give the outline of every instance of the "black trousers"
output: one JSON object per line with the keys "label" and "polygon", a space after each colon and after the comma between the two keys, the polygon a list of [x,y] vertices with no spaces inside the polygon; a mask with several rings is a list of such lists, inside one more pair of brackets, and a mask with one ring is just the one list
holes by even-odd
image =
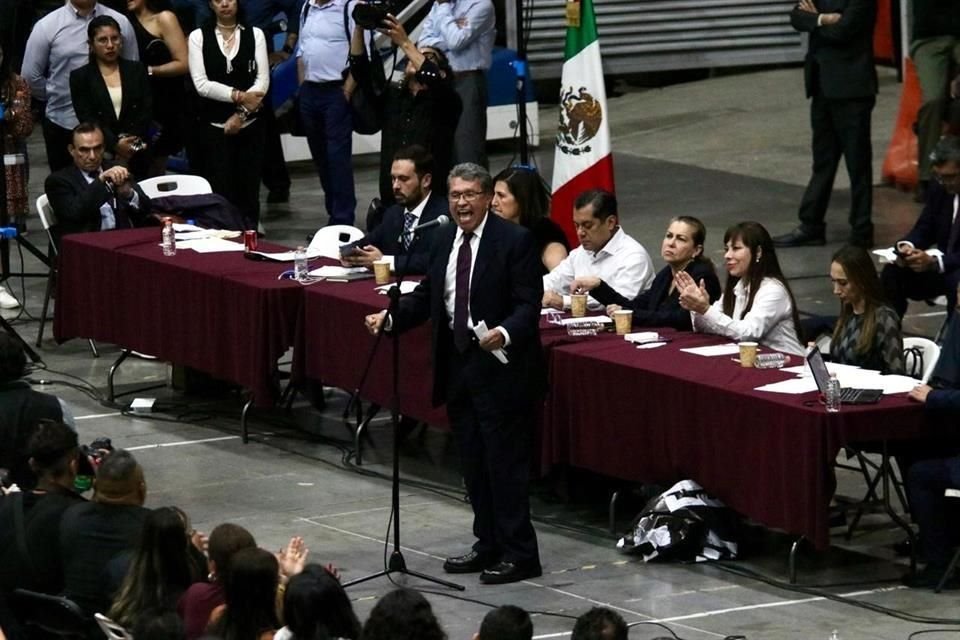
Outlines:
{"label": "black trousers", "polygon": [[943,274],[934,271],[916,272],[908,268],[888,263],[881,272],[880,277],[885,296],[898,314],[902,319],[907,309],[909,300],[923,300],[932,299],[942,295],[947,296],[947,310],[948,316],[953,313],[957,302],[957,287],[960,282],[960,270],[956,270]]}
{"label": "black trousers", "polygon": [[68,145],[72,144],[72,130],[61,127],[45,117],[42,122],[42,128],[49,168],[51,173],[72,165],[73,160],[68,150]]}
{"label": "black trousers", "polygon": [[462,469],[474,514],[473,531],[477,539],[473,547],[476,551],[508,561],[523,563],[539,561],[537,537],[530,518],[529,489],[534,407],[533,402],[525,402],[525,407],[509,400],[511,396],[521,396],[504,365],[474,344],[462,355],[451,345],[447,409],[460,452]]}
{"label": "black trousers", "polygon": [[283,151],[279,128],[271,104],[271,95],[269,91],[264,98],[264,107],[259,113],[258,118],[262,120],[264,129],[262,185],[272,192],[289,192],[291,183]]}
{"label": "black trousers", "polygon": [[259,220],[260,205],[259,196],[263,158],[263,123],[258,119],[234,135],[225,135],[223,129],[209,124],[204,126],[203,174],[209,181],[214,192],[222,196],[237,207],[254,230]]}
{"label": "black trousers", "polygon": [[825,218],[840,160],[844,158],[851,185],[851,204],[849,219],[852,240],[873,240],[872,209],[872,167],[871,116],[875,101],[874,97],[855,99],[829,99],[815,95],[811,100],[812,153],[813,159],[812,175],[801,202],[799,216],[802,228],[812,234],[821,235],[825,229]]}

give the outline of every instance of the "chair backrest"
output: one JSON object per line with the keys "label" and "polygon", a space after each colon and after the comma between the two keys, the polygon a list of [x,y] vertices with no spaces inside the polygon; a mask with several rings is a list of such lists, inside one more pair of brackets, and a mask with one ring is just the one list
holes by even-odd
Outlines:
{"label": "chair backrest", "polygon": [[816,344],[818,348],[822,354],[829,355],[830,353],[832,341],[832,336],[829,334],[822,334],[816,338]]}
{"label": "chair backrest", "polygon": [[133,636],[123,627],[106,616],[100,613],[96,613],[94,617],[97,623],[106,636],[108,640],[133,640]]}
{"label": "chair backrest", "polygon": [[11,609],[24,626],[36,627],[48,633],[64,638],[85,637],[91,628],[91,622],[77,604],[67,598],[39,593],[17,588],[10,596]]}
{"label": "chair backrest", "polygon": [[941,348],[934,342],[926,338],[918,337],[908,337],[903,339],[905,364],[905,372],[913,377],[919,378],[923,384],[927,382],[939,358]]}
{"label": "chair backrest", "polygon": [[56,225],[56,219],[55,214],[49,202],[49,200],[46,194],[41,194],[36,201],[36,209],[44,230],[49,231],[52,227]]}
{"label": "chair backrest", "polygon": [[363,231],[355,227],[347,225],[331,225],[320,229],[315,233],[309,245],[308,250],[311,254],[315,252],[322,256],[339,260],[341,246],[360,239],[365,235]]}
{"label": "chair backrest", "polygon": [[193,175],[171,175],[159,176],[142,180],[137,184],[149,198],[156,198],[168,196],[181,196],[200,195],[212,193],[212,187],[204,177]]}

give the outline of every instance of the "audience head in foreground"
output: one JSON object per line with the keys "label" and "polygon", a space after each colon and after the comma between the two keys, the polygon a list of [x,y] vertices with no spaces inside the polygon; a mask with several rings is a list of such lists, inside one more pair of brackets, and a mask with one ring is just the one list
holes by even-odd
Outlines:
{"label": "audience head in foreground", "polygon": [[285,620],[294,640],[325,640],[334,638],[357,640],[361,633],[361,625],[353,609],[348,596],[339,581],[321,565],[311,564],[304,567],[303,571],[290,579],[284,592],[283,611]]}
{"label": "audience head in foreground", "polygon": [[474,636],[473,640],[532,640],[533,634],[533,626],[529,614],[522,608],[512,605],[503,605],[486,613],[479,630]]}
{"label": "audience head in foreground", "polygon": [[362,640],[445,640],[446,636],[433,612],[430,604],[421,593],[405,588],[401,588],[387,594],[375,605],[363,627]]}
{"label": "audience head in foreground", "polygon": [[279,627],[276,610],[276,597],[279,580],[279,567],[277,559],[272,553],[257,547],[239,550],[230,558],[228,574],[225,583],[226,606],[211,624],[208,630],[224,640],[260,640],[268,634],[272,635]]}
{"label": "audience head in foreground", "polygon": [[628,640],[628,627],[621,615],[607,608],[595,607],[579,617],[576,622],[570,640]]}
{"label": "audience head in foreground", "polygon": [[121,449],[113,452],[105,457],[97,469],[94,484],[94,490],[93,501],[104,504],[131,505],[143,506],[146,498],[146,485],[143,470],[132,454],[128,451]]}

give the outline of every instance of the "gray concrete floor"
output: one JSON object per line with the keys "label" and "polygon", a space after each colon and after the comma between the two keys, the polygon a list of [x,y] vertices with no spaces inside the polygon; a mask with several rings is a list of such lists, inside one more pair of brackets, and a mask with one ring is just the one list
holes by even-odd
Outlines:
{"label": "gray concrete floor", "polygon": [[[534,504],[545,572],[543,578],[503,587],[481,587],[470,577],[454,579],[468,587],[463,598],[417,580],[396,580],[435,592],[428,595],[451,638],[469,638],[490,605],[512,603],[534,611],[535,633],[540,638],[565,637],[574,617],[597,603],[619,610],[629,622],[663,622],[678,636],[690,640],[720,638],[734,634],[764,640],[828,638],[834,628],[844,640],[899,639],[930,626],[888,616],[853,604],[886,607],[917,616],[952,617],[956,596],[899,588],[904,562],[893,560],[889,544],[900,537],[883,518],[872,518],[850,544],[837,535],[829,553],[800,553],[800,581],[846,597],[846,603],[784,588],[789,538],[752,530],[744,559],[733,566],[770,576],[773,584],[735,574],[717,565],[646,564],[618,554],[605,527],[606,484],[573,474],[536,484]],[[299,399],[292,412],[258,413],[254,418],[255,441],[245,447],[238,439],[239,400],[233,395],[183,397],[167,388],[142,394],[161,397],[163,412],[149,419],[129,417],[102,403],[107,368],[119,352],[113,345],[101,345],[101,357],[95,360],[82,340],[56,346],[48,332],[41,351],[49,369],[32,375],[73,404],[84,442],[102,435],[133,451],[146,468],[150,506],[173,504],[183,507],[202,531],[228,520],[248,527],[264,547],[279,548],[292,534],[304,535],[315,560],[338,563],[348,581],[381,569],[389,514],[388,465],[392,439],[383,418],[375,425],[362,470],[346,463],[350,440],[340,417],[345,394],[327,390],[328,408],[321,413]],[[808,117],[799,68],[747,72],[656,90],[627,89],[610,106],[622,224],[656,256],[665,223],[679,213],[695,214],[707,222],[709,252],[718,259],[723,228],[741,219],[758,219],[775,234],[790,230],[810,167]],[[452,444],[446,434],[429,430],[403,443],[402,543],[410,567],[439,576],[441,559],[470,545],[470,509],[463,501]],[[836,313],[826,274],[830,255],[846,237],[847,180],[841,171],[831,212],[828,247],[781,251],[780,256],[804,313]],[[294,182],[291,204],[267,209],[264,218],[270,240],[296,244],[325,222],[318,180],[309,165],[292,167]],[[877,185],[874,214],[879,244],[891,241],[911,225],[920,208],[904,193]],[[881,91],[873,119],[877,178],[897,108],[899,86],[891,72],[881,69]],[[21,314],[3,312],[28,341],[35,338],[44,284],[41,279],[13,280],[7,285],[27,302]],[[125,391],[147,382],[166,383],[170,375],[168,364],[135,360],[123,366],[118,382]],[[349,589],[361,618],[394,585],[382,578]],[[931,336],[943,320],[942,309],[915,305],[905,323],[906,331]],[[376,189],[374,158],[356,161],[360,215]],[[540,115],[544,145],[534,153],[549,180],[554,108],[545,106]],[[31,143],[33,196],[39,195],[46,174],[39,128]],[[507,166],[514,152],[509,144],[491,147],[494,170]],[[840,493],[854,496],[863,491],[855,474],[840,472]],[[632,639],[668,636],[667,631],[642,625],[630,631]],[[626,500],[618,524],[624,528],[640,503]],[[38,220],[31,218],[29,240],[45,248]],[[39,270],[28,256],[27,271]]]}

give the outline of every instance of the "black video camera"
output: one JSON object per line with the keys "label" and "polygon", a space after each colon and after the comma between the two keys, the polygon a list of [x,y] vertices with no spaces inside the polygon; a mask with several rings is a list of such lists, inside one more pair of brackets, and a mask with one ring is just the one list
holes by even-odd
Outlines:
{"label": "black video camera", "polygon": [[357,25],[364,29],[370,30],[374,30],[383,26],[382,23],[389,13],[393,12],[393,3],[388,1],[379,0],[375,0],[370,2],[360,3],[355,6],[352,12],[352,16]]}

